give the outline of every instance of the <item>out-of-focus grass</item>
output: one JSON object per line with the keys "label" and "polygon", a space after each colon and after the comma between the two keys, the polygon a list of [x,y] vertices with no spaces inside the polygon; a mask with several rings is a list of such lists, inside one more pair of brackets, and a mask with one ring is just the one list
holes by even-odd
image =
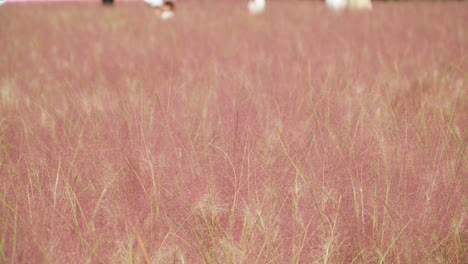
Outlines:
{"label": "out-of-focus grass", "polygon": [[108,9],[96,4],[6,4],[0,11],[0,262],[11,263],[427,263],[462,263],[466,258],[466,155],[467,103],[466,3],[376,3],[372,13],[329,13],[320,3],[298,2],[293,4],[270,2],[264,17],[248,17],[243,3],[202,3],[203,11],[193,2],[178,5],[177,18],[166,23],[157,20],[144,4],[120,4]]}

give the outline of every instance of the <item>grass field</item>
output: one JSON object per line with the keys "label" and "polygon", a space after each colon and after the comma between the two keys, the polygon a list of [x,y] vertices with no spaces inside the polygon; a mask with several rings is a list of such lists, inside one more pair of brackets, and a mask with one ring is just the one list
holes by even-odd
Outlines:
{"label": "grass field", "polygon": [[467,158],[468,98],[467,91],[468,3],[375,3],[373,12],[334,14],[319,2],[270,2],[263,17],[248,17],[245,3],[180,1],[175,20],[160,22],[146,5],[125,3],[106,8],[97,3],[5,4],[0,10],[0,263],[403,263],[467,263]]}

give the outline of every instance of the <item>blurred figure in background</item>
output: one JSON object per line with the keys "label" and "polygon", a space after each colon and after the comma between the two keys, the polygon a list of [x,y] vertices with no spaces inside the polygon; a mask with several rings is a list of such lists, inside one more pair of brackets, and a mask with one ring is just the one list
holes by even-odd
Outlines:
{"label": "blurred figure in background", "polygon": [[265,0],[249,0],[248,5],[248,10],[251,15],[257,15],[263,13],[266,5]]}
{"label": "blurred figure in background", "polygon": [[346,8],[347,4],[347,0],[325,0],[326,6],[334,11],[339,12]]}
{"label": "blurred figure in background", "polygon": [[155,11],[154,12],[157,16],[163,20],[167,20],[173,18],[175,14],[174,12],[175,10],[175,3],[172,1],[166,0],[168,1],[160,0],[143,0],[147,3],[152,7],[153,7]]}
{"label": "blurred figure in background", "polygon": [[162,7],[163,3],[164,3],[163,0],[143,0],[150,5],[155,8],[159,8]]}
{"label": "blurred figure in background", "polygon": [[113,5],[114,1],[115,0],[102,0],[102,4],[105,5]]}
{"label": "blurred figure in background", "polygon": [[161,7],[156,7],[155,14],[161,18],[163,20],[167,20],[173,18],[175,14],[174,12],[175,10],[175,6],[174,2],[170,1],[164,1],[164,2]]}
{"label": "blurred figure in background", "polygon": [[361,10],[370,10],[372,9],[372,5],[371,0],[349,0],[349,7],[350,9]]}

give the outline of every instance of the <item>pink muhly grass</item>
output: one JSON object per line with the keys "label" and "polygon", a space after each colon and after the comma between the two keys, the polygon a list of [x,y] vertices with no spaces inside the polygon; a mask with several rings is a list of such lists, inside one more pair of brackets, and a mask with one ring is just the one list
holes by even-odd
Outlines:
{"label": "pink muhly grass", "polygon": [[377,3],[372,13],[330,14],[322,3],[297,2],[298,6],[272,1],[263,17],[248,17],[244,3],[206,3],[206,13],[192,12],[195,2],[188,2],[171,22],[162,24],[143,3],[115,5],[112,10],[89,4],[36,4],[32,10],[28,4],[9,4],[0,9],[0,42],[0,262],[10,263],[438,263],[462,263],[466,255],[466,118],[466,3]]}

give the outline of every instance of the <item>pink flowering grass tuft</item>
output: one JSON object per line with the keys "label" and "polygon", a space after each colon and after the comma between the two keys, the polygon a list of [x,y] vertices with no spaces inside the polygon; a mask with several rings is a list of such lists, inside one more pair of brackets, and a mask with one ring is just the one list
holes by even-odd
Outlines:
{"label": "pink flowering grass tuft", "polygon": [[467,3],[375,3],[373,12],[330,13],[323,3],[270,1],[263,16],[249,17],[244,3],[201,3],[202,8],[195,1],[179,4],[174,20],[166,22],[159,21],[144,3],[120,4],[105,9],[97,3],[29,4],[5,4],[0,10],[0,263],[466,263],[467,117]]}

